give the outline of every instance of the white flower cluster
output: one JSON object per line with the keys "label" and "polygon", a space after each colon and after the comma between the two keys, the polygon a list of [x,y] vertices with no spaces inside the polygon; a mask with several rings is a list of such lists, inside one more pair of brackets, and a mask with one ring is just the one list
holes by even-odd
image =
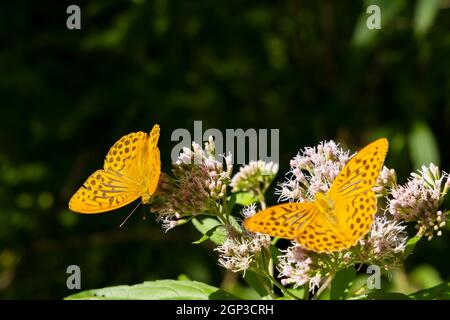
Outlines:
{"label": "white flower cluster", "polygon": [[443,234],[441,230],[445,225],[445,216],[439,208],[450,187],[450,179],[448,174],[440,171],[438,167],[431,163],[429,167],[424,166],[416,173],[412,173],[410,178],[405,185],[398,186],[392,189],[392,198],[388,204],[388,210],[396,220],[410,222],[415,220],[417,229],[421,229],[424,234],[430,241],[435,233],[439,236]]}
{"label": "white flower cluster", "polygon": [[215,145],[212,137],[210,137],[203,150],[199,144],[192,142],[192,150],[188,148],[184,148],[177,160],[172,171],[174,177],[171,178],[166,175],[162,175],[159,184],[157,196],[158,200],[152,203],[152,210],[157,213],[158,220],[163,221],[163,228],[170,229],[178,224],[177,220],[184,216],[200,214],[216,210],[216,200],[225,198],[228,185],[230,182],[233,169],[231,155],[224,156],[225,165],[216,159],[215,150]]}
{"label": "white flower cluster", "polygon": [[[364,239],[360,240],[360,244],[362,247],[362,253],[367,256],[366,259],[371,262],[376,263],[385,261],[391,264],[395,264],[405,249],[408,238],[408,236],[405,230],[406,226],[400,222],[392,219],[389,219],[385,216],[376,216],[368,236]],[[389,265],[385,265],[386,269],[388,269]]]}
{"label": "white flower cluster", "polygon": [[276,193],[280,195],[280,201],[299,201],[301,202],[313,200],[316,192],[326,193],[339,172],[343,168],[350,157],[349,152],[342,149],[333,141],[321,142],[317,147],[308,147],[298,153],[290,162],[291,169],[287,175],[287,180],[281,184]]}
{"label": "white flower cluster", "polygon": [[256,161],[250,161],[250,163],[240,168],[239,172],[234,175],[231,182],[232,192],[251,192],[255,194],[259,192],[264,192],[270,184],[276,175],[278,171],[278,164],[271,162],[267,162],[260,160]]}
{"label": "white flower cluster", "polygon": [[[227,237],[222,245],[216,248],[215,251],[219,252],[219,264],[225,268],[233,272],[238,272],[245,271],[250,268],[252,263],[256,257],[260,254],[262,250],[269,247],[271,243],[271,240],[269,236],[263,234],[247,232],[239,233],[230,230]],[[245,207],[242,211],[242,215],[245,217],[253,216],[256,212],[256,204]]]}
{"label": "white flower cluster", "polygon": [[390,189],[394,187],[396,185],[397,181],[396,173],[394,169],[390,169],[385,166],[384,166],[380,173],[380,174],[377,179],[375,187],[373,189],[374,192],[380,195],[387,195],[390,191]]}
{"label": "white flower cluster", "polygon": [[[221,161],[216,160],[215,147],[213,137],[209,137],[209,141],[205,143],[204,149],[196,142],[192,142],[192,149],[184,147],[178,158],[176,164],[179,169],[183,170],[195,168],[190,173],[191,175],[189,181],[196,181],[199,185],[193,185],[194,190],[200,189],[202,185],[207,185],[210,195],[214,199],[219,198],[223,198],[226,193],[226,188],[229,183],[233,168],[231,153],[224,157],[226,165],[225,169]],[[198,176],[194,175],[200,172],[195,172],[197,167],[198,167],[203,175]]]}
{"label": "white flower cluster", "polygon": [[278,257],[279,261],[277,268],[280,273],[278,277],[282,278],[281,283],[285,286],[292,284],[294,288],[307,284],[309,288],[309,291],[313,291],[320,285],[321,279],[321,275],[313,266],[313,261],[306,250],[293,242],[293,245],[287,248],[287,250],[283,251],[285,254]]}
{"label": "white flower cluster", "polygon": [[238,272],[245,271],[250,268],[251,265],[254,260],[261,252],[263,248],[268,248],[270,244],[270,237],[262,234],[244,234],[244,235],[233,237],[227,237],[222,245],[215,249],[220,255],[218,260],[220,265],[233,272]]}

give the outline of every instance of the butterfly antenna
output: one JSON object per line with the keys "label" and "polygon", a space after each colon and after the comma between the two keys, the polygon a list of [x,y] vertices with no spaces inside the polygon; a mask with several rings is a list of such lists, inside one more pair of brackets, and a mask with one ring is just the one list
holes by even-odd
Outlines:
{"label": "butterfly antenna", "polygon": [[120,225],[119,228],[121,228],[126,222],[130,217],[142,203],[142,200],[132,211],[125,219]]}

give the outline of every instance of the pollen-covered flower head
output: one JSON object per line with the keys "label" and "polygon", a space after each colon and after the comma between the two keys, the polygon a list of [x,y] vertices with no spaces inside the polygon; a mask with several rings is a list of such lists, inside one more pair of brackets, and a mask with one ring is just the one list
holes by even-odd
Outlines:
{"label": "pollen-covered flower head", "polygon": [[412,173],[407,183],[391,190],[392,198],[389,202],[388,207],[389,211],[395,219],[409,222],[413,221],[417,223],[416,228],[421,229],[423,233],[430,241],[435,232],[438,236],[442,234],[441,228],[445,227],[445,215],[438,209],[442,203],[444,198],[450,187],[450,179],[448,174],[440,171],[438,167],[431,163],[429,167],[424,166],[416,173]]}
{"label": "pollen-covered flower head", "polygon": [[342,149],[333,141],[325,141],[320,143],[317,147],[308,147],[300,151],[290,162],[290,166],[291,170],[288,172],[286,181],[281,184],[277,192],[280,196],[280,201],[299,201],[301,202],[313,200],[316,192],[321,192],[326,193],[329,189],[332,183],[338,174],[343,168],[350,157],[349,152]]}
{"label": "pollen-covered flower head", "polygon": [[361,253],[364,257],[365,261],[379,265],[383,265],[387,269],[401,260],[403,253],[405,249],[408,236],[405,230],[407,226],[393,219],[388,219],[388,217],[384,215],[385,216],[375,216],[374,222],[368,235],[364,240],[360,240],[359,244],[361,247]]}
{"label": "pollen-covered flower head", "polygon": [[284,254],[277,257],[279,262],[277,266],[281,280],[281,283],[285,286],[291,285],[295,288],[305,285],[308,285],[310,291],[314,291],[320,284],[322,277],[320,270],[311,256],[309,251],[294,243],[293,245],[282,251]]}
{"label": "pollen-covered flower head", "polygon": [[158,219],[164,222],[164,226],[173,226],[177,224],[171,220],[176,220],[183,216],[194,215],[213,211],[215,207],[215,201],[222,199],[226,196],[226,191],[231,179],[232,170],[231,155],[223,157],[225,164],[216,159],[214,142],[211,136],[209,141],[205,143],[205,147],[203,150],[200,145],[195,142],[192,143],[192,149],[184,147],[172,169],[173,177],[163,175],[163,181],[159,184],[164,187],[160,188],[157,195],[159,199],[152,206],[152,210],[157,213]]}

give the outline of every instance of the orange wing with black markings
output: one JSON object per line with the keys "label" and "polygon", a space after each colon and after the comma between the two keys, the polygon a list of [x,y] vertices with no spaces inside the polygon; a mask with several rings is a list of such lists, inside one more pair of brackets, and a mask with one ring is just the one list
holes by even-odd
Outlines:
{"label": "orange wing with black markings", "polygon": [[72,197],[69,202],[69,207],[72,211],[82,213],[100,213],[116,209],[126,205],[141,197],[146,204],[155,191],[158,183],[160,172],[160,154],[157,146],[160,130],[159,126],[155,125],[149,135],[143,132],[137,132],[128,134],[115,143],[106,156],[103,169],[98,170],[87,179],[83,185]]}

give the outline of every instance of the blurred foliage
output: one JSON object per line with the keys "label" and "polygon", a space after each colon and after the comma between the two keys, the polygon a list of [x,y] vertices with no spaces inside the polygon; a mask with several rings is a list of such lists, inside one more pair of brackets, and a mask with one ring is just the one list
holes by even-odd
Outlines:
{"label": "blurred foliage", "polygon": [[[211,242],[193,245],[200,235],[188,224],[165,234],[149,214],[144,222],[137,213],[122,229],[117,227],[131,210],[131,206],[102,215],[78,215],[67,211],[68,198],[92,171],[100,167],[108,148],[125,133],[141,130],[149,131],[154,122],[163,128],[160,143],[164,171],[170,169],[171,131],[177,128],[193,129],[193,120],[203,120],[203,128],[280,128],[280,180],[288,168],[289,160],[300,148],[325,139],[335,139],[353,150],[378,136],[387,136],[392,143],[386,165],[397,169],[400,181],[404,181],[411,170],[429,161],[439,161],[444,170],[450,171],[450,153],[447,138],[450,134],[450,4],[448,0],[310,1],[249,1],[111,0],[77,1],[82,13],[82,30],[67,30],[66,25],[68,1],[1,1],[0,3],[0,99],[1,103],[0,166],[0,298],[59,298],[72,294],[65,286],[67,265],[76,264],[82,268],[82,289],[138,283],[186,274],[189,278],[244,293],[246,284],[235,284],[237,278],[218,268]],[[448,234],[429,243],[420,243],[405,271],[416,270],[413,282],[417,290],[434,283],[437,276],[448,282],[450,275],[450,240]],[[381,5],[382,27],[379,31],[365,28],[366,8],[369,3]],[[430,278],[418,276],[417,272],[431,274]],[[416,266],[429,265],[417,271]]]}

